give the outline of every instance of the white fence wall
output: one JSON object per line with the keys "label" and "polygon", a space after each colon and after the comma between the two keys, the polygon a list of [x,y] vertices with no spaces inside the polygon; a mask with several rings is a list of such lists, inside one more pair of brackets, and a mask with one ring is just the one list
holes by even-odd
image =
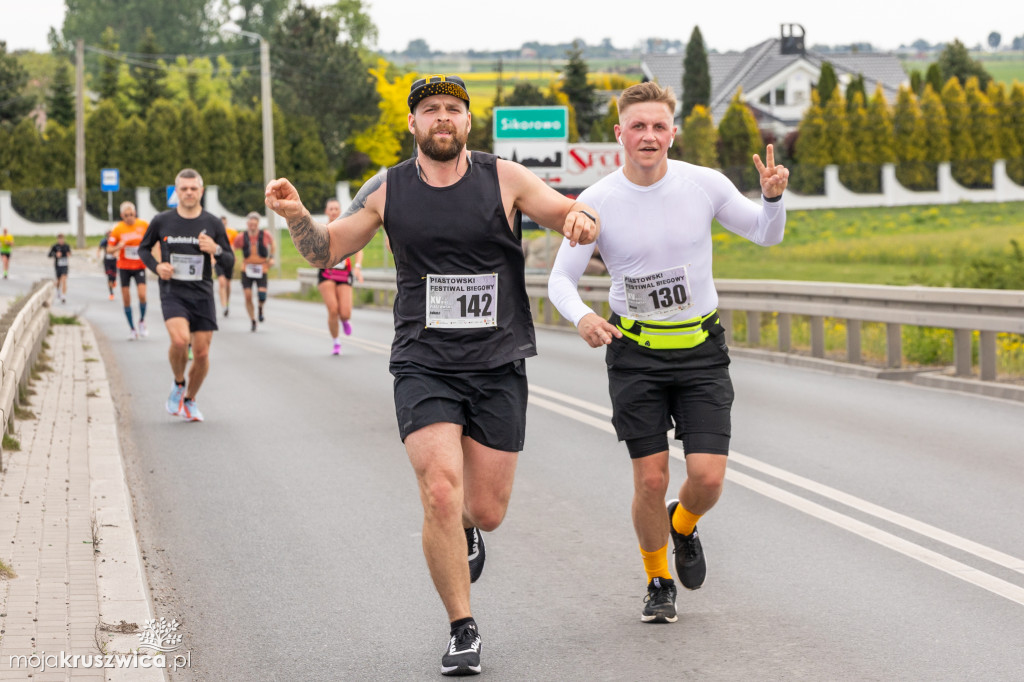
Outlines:
{"label": "white fence wall", "polygon": [[[0,228],[7,228],[10,233],[16,236],[53,236],[59,233],[67,234],[70,242],[77,233],[76,219],[78,202],[76,189],[68,189],[67,194],[67,212],[71,219],[67,222],[37,223],[27,220],[14,210],[10,191],[0,191]],[[205,209],[217,216],[227,215],[229,227],[239,230],[244,229],[246,222],[245,217],[234,214],[226,210],[220,202],[218,186],[211,185],[206,187],[204,198]],[[148,222],[159,212],[152,205],[149,188],[139,187],[136,191],[135,202],[139,217]],[[100,236],[107,232],[113,224],[106,220],[97,218],[86,212],[85,221],[85,233],[87,237]],[[344,209],[350,202],[349,183],[340,181],[336,186],[336,195]],[[253,210],[265,214],[264,206],[254,206]],[[115,214],[114,221],[119,220],[116,204],[113,209]],[[261,219],[261,226],[266,227],[266,218]],[[323,219],[322,215],[313,214],[316,219]]]}

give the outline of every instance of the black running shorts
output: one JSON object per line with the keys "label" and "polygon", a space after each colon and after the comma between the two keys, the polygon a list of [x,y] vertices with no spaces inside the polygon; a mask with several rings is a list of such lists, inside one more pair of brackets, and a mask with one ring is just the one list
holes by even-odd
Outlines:
{"label": "black running shorts", "polygon": [[[675,439],[682,440],[685,453],[698,452],[727,455],[731,436],[731,409],[734,393],[729,371],[730,360],[723,335],[714,335],[692,349],[660,350],[647,349],[627,338],[613,339],[605,352],[613,411],[612,422],[620,441],[650,441],[650,437],[665,433],[675,425]],[[655,452],[634,452],[631,446],[631,457],[641,457]]]}
{"label": "black running shorts", "polygon": [[391,363],[390,370],[394,377],[394,390],[396,414],[402,441],[411,433],[435,423],[455,423],[463,426],[463,434],[490,448],[511,452],[522,451],[524,443],[528,387],[524,360],[517,360],[493,369],[452,372],[430,368],[410,362]]}
{"label": "black running shorts", "polygon": [[55,276],[58,280],[61,276],[66,276],[68,273],[68,266],[55,266]]}
{"label": "black running shorts", "polygon": [[132,280],[134,280],[137,286],[146,285],[146,270],[144,269],[130,270],[120,269],[119,272],[120,283],[121,287],[129,287]]}
{"label": "black running shorts", "polygon": [[215,262],[214,269],[215,274],[217,277],[224,276],[226,279],[231,280],[233,276],[233,267],[230,269],[225,271],[220,264]]}
{"label": "black running shorts", "polygon": [[189,323],[190,331],[218,331],[215,301],[212,296],[196,298],[185,297],[164,291],[162,286],[161,295],[161,304],[163,315],[165,321],[172,318],[186,318]]}
{"label": "black running shorts", "polygon": [[117,258],[113,259],[104,259],[104,268],[106,276],[111,283],[115,281],[117,277],[118,268],[117,267]]}
{"label": "black running shorts", "polygon": [[266,274],[258,278],[252,278],[245,274],[244,269],[240,276],[241,280],[241,284],[243,291],[250,289],[255,284],[258,289],[266,289],[268,279]]}

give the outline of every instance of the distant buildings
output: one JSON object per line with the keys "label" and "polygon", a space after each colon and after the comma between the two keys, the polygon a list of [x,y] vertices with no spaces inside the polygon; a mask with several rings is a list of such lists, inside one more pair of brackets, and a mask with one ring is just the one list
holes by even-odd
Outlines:
{"label": "distant buildings", "polygon": [[[754,113],[762,130],[773,133],[780,138],[797,127],[811,101],[811,92],[818,80],[823,62],[831,63],[843,89],[858,74],[863,75],[868,96],[874,93],[877,84],[881,84],[888,100],[895,103],[900,85],[910,82],[896,54],[870,52],[823,53],[805,49],[803,28],[795,24],[783,24],[780,31],[780,37],[767,40],[741,52],[715,53],[708,54],[711,89],[710,109],[716,125],[725,113],[738,88],[742,88],[744,100]],[[678,98],[682,96],[683,54],[647,54],[642,56],[641,67],[645,78],[673,88]]]}

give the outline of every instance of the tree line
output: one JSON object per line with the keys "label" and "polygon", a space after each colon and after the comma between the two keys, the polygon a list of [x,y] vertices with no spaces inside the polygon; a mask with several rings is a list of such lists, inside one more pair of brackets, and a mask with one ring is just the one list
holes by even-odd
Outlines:
{"label": "tree line", "polygon": [[[1011,179],[1024,184],[1024,86],[997,84],[957,41],[923,74],[915,72],[892,106],[880,90],[868,96],[862,77],[854,78],[842,93],[832,65],[825,63],[811,103],[797,130],[780,141],[762,135],[739,90],[716,126],[708,108],[711,86],[703,37],[696,26],[685,49],[681,136],[671,151],[675,158],[723,170],[743,191],[758,188],[749,157],[774,141],[777,159],[793,168],[792,188],[808,194],[823,191],[823,166],[837,163],[843,183],[855,191],[878,192],[882,163],[897,163],[897,178],[910,189],[936,189],[936,164],[950,160],[956,180],[969,187],[991,186],[991,161],[1004,157]],[[97,184],[100,167],[121,168],[123,196],[130,199],[138,185],[154,188],[153,205],[164,206],[163,188],[182,166],[195,165],[209,183],[222,187],[222,202],[233,212],[244,213],[262,203],[262,145],[256,46],[236,42],[228,53],[191,57],[161,53],[161,34],[148,26],[140,31],[134,52],[123,51],[118,33],[108,25],[100,31],[98,44],[87,46],[90,93],[86,123],[88,186]],[[392,64],[366,48],[376,31],[354,0],[319,9],[279,2],[273,21],[241,19],[240,25],[266,33],[272,44],[276,173],[294,178],[312,207],[322,203],[338,179],[362,180],[412,154],[412,141],[406,129],[407,93],[416,73]],[[65,189],[74,185],[74,100],[71,65],[65,58],[57,68],[45,104],[48,122],[44,131],[36,129],[18,92],[27,79],[0,41],[0,93],[15,93],[0,97],[0,188],[13,190],[18,211],[35,220],[66,220]],[[562,75],[545,89],[523,81],[494,97],[495,106],[567,105],[571,141],[613,142],[618,115],[614,94],[630,84],[624,77],[590,75],[579,40],[570,45]],[[492,110],[476,110],[469,148],[491,151]],[[107,200],[96,188],[88,193],[89,212],[103,216]]]}

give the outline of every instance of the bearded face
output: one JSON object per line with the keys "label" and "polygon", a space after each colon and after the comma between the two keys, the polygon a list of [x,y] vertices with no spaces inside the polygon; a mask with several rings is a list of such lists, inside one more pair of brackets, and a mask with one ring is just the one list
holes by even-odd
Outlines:
{"label": "bearded face", "polygon": [[421,151],[426,157],[439,162],[446,162],[456,158],[465,147],[468,137],[468,131],[460,132],[451,121],[438,121],[429,130],[423,131],[416,127],[415,132],[415,139]]}

